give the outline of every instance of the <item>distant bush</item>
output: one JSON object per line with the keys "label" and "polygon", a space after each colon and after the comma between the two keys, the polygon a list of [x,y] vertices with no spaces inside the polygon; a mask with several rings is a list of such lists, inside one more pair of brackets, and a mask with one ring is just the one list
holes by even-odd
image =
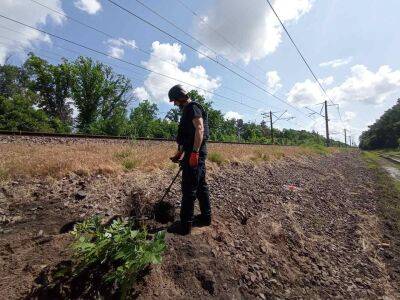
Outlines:
{"label": "distant bush", "polygon": [[158,232],[154,235],[148,234],[146,230],[134,230],[131,223],[120,219],[116,220],[109,226],[105,228],[101,224],[99,217],[95,217],[76,225],[72,233],[75,239],[72,248],[74,252],[75,264],[75,274],[79,274],[84,270],[91,267],[103,265],[110,267],[103,277],[106,282],[116,284],[121,288],[121,299],[125,299],[128,294],[140,271],[142,271],[151,264],[159,264],[162,260],[162,255],[166,249],[165,238],[165,231]]}

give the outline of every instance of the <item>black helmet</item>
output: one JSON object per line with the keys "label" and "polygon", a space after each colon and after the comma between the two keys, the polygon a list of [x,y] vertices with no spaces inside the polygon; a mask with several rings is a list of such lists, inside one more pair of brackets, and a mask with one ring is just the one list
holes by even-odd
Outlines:
{"label": "black helmet", "polygon": [[187,93],[183,88],[180,84],[174,86],[169,90],[168,95],[170,102],[174,102],[172,101],[177,100],[184,98],[188,98]]}

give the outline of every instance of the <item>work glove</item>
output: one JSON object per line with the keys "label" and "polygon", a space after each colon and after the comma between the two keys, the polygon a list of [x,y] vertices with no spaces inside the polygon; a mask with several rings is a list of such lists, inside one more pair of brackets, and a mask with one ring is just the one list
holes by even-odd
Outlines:
{"label": "work glove", "polygon": [[190,167],[195,168],[198,166],[199,157],[199,153],[197,152],[192,152],[189,159],[189,165]]}
{"label": "work glove", "polygon": [[175,163],[179,163],[182,159],[183,153],[182,151],[177,151],[175,155],[172,157],[170,157],[170,160]]}

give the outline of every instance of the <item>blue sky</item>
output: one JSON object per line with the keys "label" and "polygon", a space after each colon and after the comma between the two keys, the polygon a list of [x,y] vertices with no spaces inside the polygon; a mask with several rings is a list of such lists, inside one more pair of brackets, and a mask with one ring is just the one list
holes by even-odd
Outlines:
{"label": "blue sky", "polygon": [[[29,0],[1,0],[0,14],[59,35],[117,57],[243,103],[256,109],[252,109],[240,104],[206,92],[207,97],[213,100],[214,106],[224,112],[227,117],[242,117],[246,121],[262,121],[261,113],[268,111],[287,111],[286,117],[293,116],[293,120],[276,122],[276,127],[315,130],[324,134],[324,121],[321,117],[313,119],[307,116],[307,106],[319,111],[319,104],[326,98],[303,63],[264,0],[217,0],[213,1],[175,0],[163,1],[139,0],[202,42],[198,43],[142,6],[136,0],[116,0],[114,1],[200,51],[228,66],[260,87],[258,88],[210,60],[123,11],[106,0],[76,0],[72,1],[34,0],[54,9],[111,35],[113,39],[82,26]],[[276,0],[272,3],[334,103],[340,104],[341,120],[335,106],[329,108],[333,138],[343,140],[343,128],[350,130],[355,139],[400,97],[400,62],[398,56],[400,36],[396,31],[400,24],[396,11],[400,11],[400,2],[395,0],[376,1],[345,0]],[[161,77],[77,47],[0,18],[0,64],[7,58],[9,63],[22,63],[27,51],[33,51],[54,63],[58,62],[61,56],[73,59],[79,54],[90,56],[116,66],[115,71],[124,74],[132,79],[136,100],[149,99],[159,104],[161,113],[168,111],[167,90],[178,81]],[[297,109],[277,100],[261,89],[268,90]],[[142,53],[138,48],[151,54]]]}

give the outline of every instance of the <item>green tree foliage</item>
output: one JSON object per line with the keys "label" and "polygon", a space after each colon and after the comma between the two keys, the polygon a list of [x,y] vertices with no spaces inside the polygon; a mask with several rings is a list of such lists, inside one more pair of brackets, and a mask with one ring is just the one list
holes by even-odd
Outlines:
{"label": "green tree foliage", "polygon": [[65,59],[60,65],[53,65],[42,59],[32,54],[30,54],[23,68],[29,77],[29,85],[30,89],[38,94],[38,106],[44,110],[50,118],[60,120],[65,126],[67,128],[72,126],[72,111],[70,95],[71,97],[71,83],[72,79],[71,66]]}
{"label": "green tree foliage", "polygon": [[371,125],[367,131],[363,132],[360,138],[360,148],[367,150],[389,148],[395,148],[400,146],[400,98],[397,102],[392,108],[388,110],[372,125]]}
{"label": "green tree foliage", "polygon": [[146,100],[139,103],[137,107],[131,110],[129,124],[129,132],[131,136],[138,137],[153,137],[154,131],[154,121],[157,117],[158,109],[157,105]]}
{"label": "green tree foliage", "polygon": [[13,96],[7,97],[0,95],[0,130],[27,131],[34,131],[53,132],[52,123],[45,112],[43,110],[34,108],[34,101],[32,96],[14,94]]}
{"label": "green tree foliage", "polygon": [[[158,118],[158,108],[156,104],[149,101],[143,101],[131,110],[128,118],[128,107],[133,97],[132,90],[132,85],[129,79],[122,75],[115,73],[111,67],[87,57],[81,57],[71,62],[64,60],[59,65],[53,65],[35,55],[31,54],[22,67],[5,65],[0,67],[1,129],[16,130],[68,132],[73,128],[83,133],[114,135],[128,135],[134,137],[165,138],[171,139],[176,136],[181,112],[179,108],[172,108],[166,115],[164,119]],[[225,120],[223,113],[213,107],[213,101],[207,101],[197,90],[193,90],[188,93],[191,99],[201,104],[207,113],[210,131],[210,140],[219,141],[233,141],[263,143],[271,143],[271,131],[268,124],[264,121],[258,124],[241,120]],[[283,145],[316,144],[325,144],[325,139],[316,133],[286,129],[280,130],[274,129],[274,142]],[[383,122],[393,124],[391,131],[386,131],[387,138],[395,141],[398,146],[399,134],[390,139],[390,135],[399,130],[398,122],[392,122],[393,116]],[[76,107],[79,113],[74,121],[77,127],[72,127],[72,102]],[[371,143],[380,138],[372,134],[368,139]],[[378,132],[380,136],[385,136],[382,132]]]}
{"label": "green tree foliage", "polygon": [[28,76],[23,68],[15,66],[8,65],[0,66],[0,95],[7,97],[11,97],[15,94],[19,94],[27,87],[28,83]]}
{"label": "green tree foliage", "polygon": [[125,117],[127,107],[132,98],[130,94],[132,87],[129,79],[121,75],[114,73],[110,67],[99,62],[95,62],[90,58],[79,57],[73,64],[72,71],[73,76],[72,91],[72,97],[79,111],[77,126],[80,132],[89,133],[93,130],[97,132],[100,131],[106,134],[122,134],[125,130],[126,122]]}

